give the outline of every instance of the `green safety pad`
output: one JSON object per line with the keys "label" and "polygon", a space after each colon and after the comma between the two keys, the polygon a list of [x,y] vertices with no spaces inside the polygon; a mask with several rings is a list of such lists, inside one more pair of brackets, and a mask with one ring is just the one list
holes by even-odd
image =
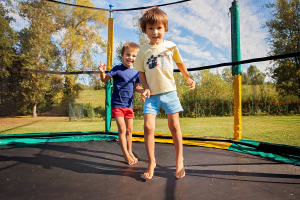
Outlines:
{"label": "green safety pad", "polygon": [[[34,135],[36,137],[27,137],[21,138],[23,137],[9,138],[1,138],[0,136],[0,145],[10,145],[21,144],[38,143],[59,142],[81,141],[97,141],[101,140],[106,141],[114,141],[118,140],[118,136],[114,135],[103,134],[83,135],[74,135],[70,132],[66,133],[63,133],[66,135],[62,136],[54,136],[56,135],[63,134],[61,133],[26,133],[14,135],[12,136],[32,136]],[[51,134],[51,137],[46,137],[40,136],[39,138],[39,135],[46,135],[46,134],[50,136]],[[65,134],[70,134],[69,136]],[[3,134],[2,137],[4,136]]]}
{"label": "green safety pad", "polygon": [[[270,151],[265,151],[266,149],[265,147],[263,152],[260,148],[261,142],[250,140],[245,139],[241,139],[231,145],[228,149],[233,151],[255,155],[262,156],[260,157],[270,158],[275,160],[293,164],[298,165],[300,165],[300,156],[296,155],[288,154],[280,154],[272,152],[272,148],[270,148]],[[295,152],[300,150],[300,148],[299,147],[283,145],[279,145],[281,146],[290,148],[295,150]],[[267,143],[272,146],[278,146],[278,144]],[[265,145],[266,143],[264,143],[264,147]]]}
{"label": "green safety pad", "polygon": [[26,133],[10,134],[0,134],[0,139],[4,137],[15,137],[32,136],[38,136],[42,135],[53,136],[64,134],[65,135],[72,135],[85,134],[96,133],[101,134],[105,133],[102,131],[101,133],[100,131],[98,132],[81,131],[79,132],[46,132],[30,133]]}

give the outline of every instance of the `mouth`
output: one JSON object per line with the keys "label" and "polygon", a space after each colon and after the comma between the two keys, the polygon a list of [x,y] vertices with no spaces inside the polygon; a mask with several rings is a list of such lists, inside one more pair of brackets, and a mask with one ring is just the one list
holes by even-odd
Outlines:
{"label": "mouth", "polygon": [[135,62],[131,61],[127,61],[128,64],[133,64]]}

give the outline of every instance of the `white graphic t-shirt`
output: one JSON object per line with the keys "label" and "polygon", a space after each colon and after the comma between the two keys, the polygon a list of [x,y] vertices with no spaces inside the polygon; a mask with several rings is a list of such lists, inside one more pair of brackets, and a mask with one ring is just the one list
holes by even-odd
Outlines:
{"label": "white graphic t-shirt", "polygon": [[181,63],[183,62],[177,47],[173,42],[169,41],[165,41],[158,45],[150,45],[148,44],[142,47],[138,52],[134,65],[134,69],[145,73],[147,81],[151,94],[152,95],[164,93],[176,90],[176,86],[173,74],[173,59],[177,63]]}

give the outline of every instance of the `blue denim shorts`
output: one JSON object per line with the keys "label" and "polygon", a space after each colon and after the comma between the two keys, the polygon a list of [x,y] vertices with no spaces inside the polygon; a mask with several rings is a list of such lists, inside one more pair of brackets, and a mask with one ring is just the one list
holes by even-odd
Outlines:
{"label": "blue denim shorts", "polygon": [[152,95],[148,98],[145,99],[144,109],[143,113],[146,114],[151,114],[158,115],[159,111],[160,107],[161,108],[166,111],[164,112],[167,114],[171,114],[183,111],[183,109],[180,103],[179,99],[177,95],[177,91],[171,91],[173,92],[169,92],[156,95]]}

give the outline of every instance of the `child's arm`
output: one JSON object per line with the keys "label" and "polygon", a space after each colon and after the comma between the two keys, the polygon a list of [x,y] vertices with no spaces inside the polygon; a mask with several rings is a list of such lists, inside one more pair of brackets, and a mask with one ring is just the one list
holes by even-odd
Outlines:
{"label": "child's arm", "polygon": [[150,97],[150,92],[146,79],[145,72],[139,72],[139,78],[142,84],[144,91],[141,96],[142,101],[145,102],[145,98],[148,97]]}
{"label": "child's arm", "polygon": [[100,61],[100,66],[99,64],[98,68],[100,72],[100,78],[102,82],[107,82],[111,77],[108,75],[105,76],[106,63],[102,64],[102,61]]}
{"label": "child's arm", "polygon": [[181,63],[176,63],[176,64],[178,68],[185,78],[188,84],[190,89],[189,89],[190,91],[195,89],[195,81],[192,80],[189,75],[186,67],[184,63],[183,62]]}
{"label": "child's arm", "polygon": [[139,93],[143,93],[144,92],[143,88],[140,87],[138,82],[137,84],[136,82],[134,91]]}

